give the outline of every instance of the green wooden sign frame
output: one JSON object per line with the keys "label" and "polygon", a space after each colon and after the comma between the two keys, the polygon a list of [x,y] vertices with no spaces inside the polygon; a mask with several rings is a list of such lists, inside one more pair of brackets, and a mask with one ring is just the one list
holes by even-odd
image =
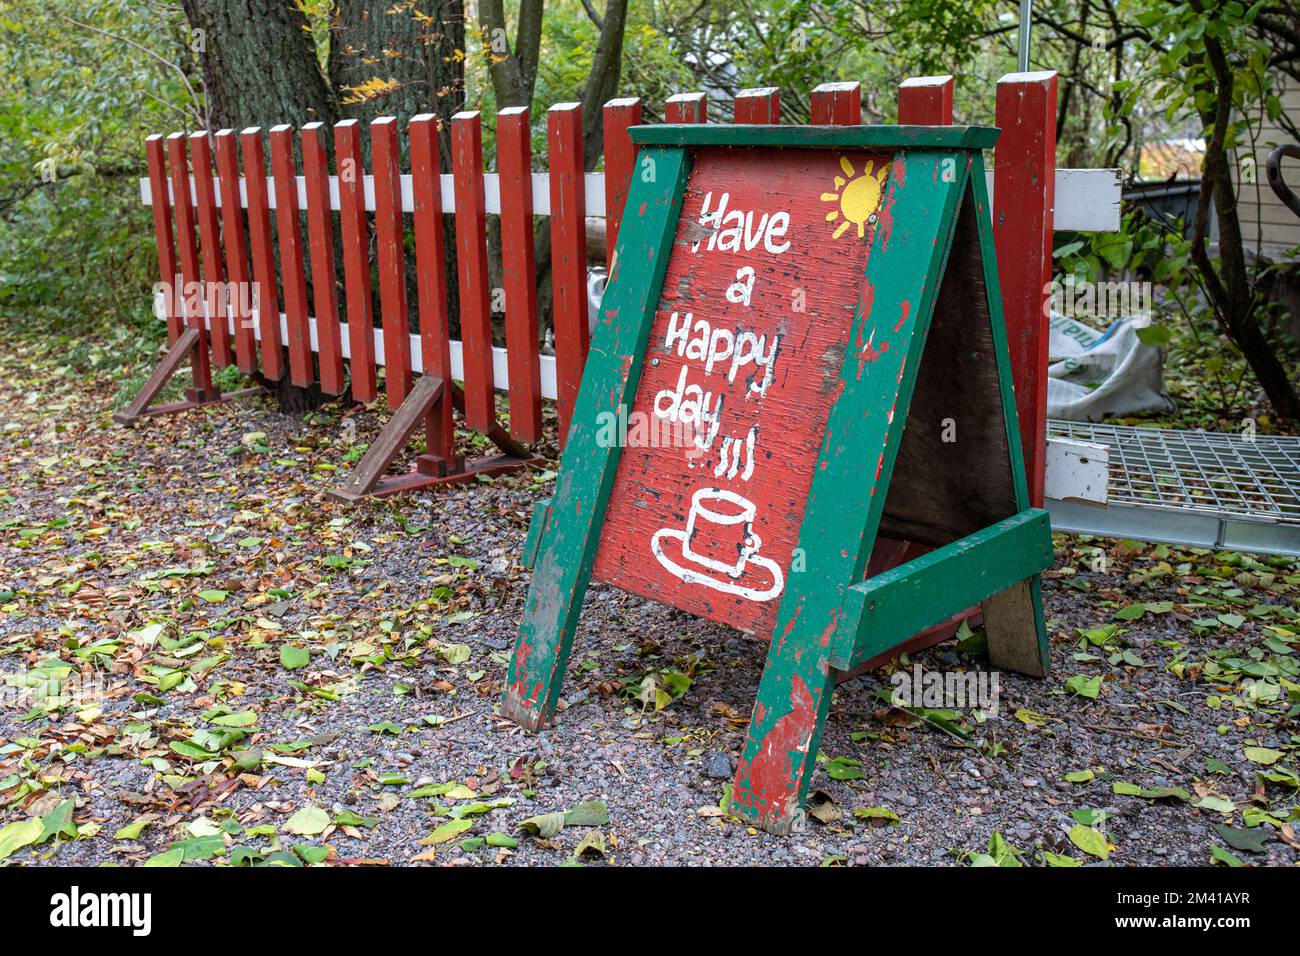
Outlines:
{"label": "green wooden sign frame", "polygon": [[[616,268],[606,291],[553,496],[537,506],[524,560],[534,569],[500,712],[527,729],[540,730],[555,711],[622,449],[596,441],[602,413],[633,405],[695,151],[704,147],[886,150],[905,161],[905,176],[892,172],[885,188],[893,222],[887,242],[875,242],[865,273],[875,298],[855,306],[836,399],[831,407],[799,535],[809,580],[784,592],[732,794],[732,811],[773,833],[787,833],[803,818],[802,805],[816,763],[819,739],[838,674],[904,643],[912,634],[976,603],[982,603],[992,665],[1040,677],[1049,660],[1038,575],[1053,562],[1048,514],[1030,506],[1017,424],[982,155],[997,140],[998,130],[974,127],[823,127],[694,125],[635,127],[630,132],[640,151],[617,243]],[[960,215],[973,216],[996,376],[994,407],[1000,404],[1005,445],[999,445],[1014,506],[1005,516],[890,571],[863,580],[877,534]],[[852,343],[869,342],[875,316],[915,315],[901,346],[864,365]]]}

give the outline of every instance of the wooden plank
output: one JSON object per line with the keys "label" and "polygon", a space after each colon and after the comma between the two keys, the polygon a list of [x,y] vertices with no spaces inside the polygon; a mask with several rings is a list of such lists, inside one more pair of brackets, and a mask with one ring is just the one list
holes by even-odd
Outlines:
{"label": "wooden plank", "polygon": [[434,376],[420,376],[406,398],[381,431],[343,484],[328,493],[329,497],[339,500],[352,501],[369,493],[383,476],[398,453],[409,441],[415,431],[425,420],[437,400],[444,394],[444,381]]}
{"label": "wooden plank", "polygon": [[308,321],[309,315],[305,269],[305,253],[302,240],[293,150],[294,146],[293,127],[282,124],[271,128],[269,135],[276,202],[276,219],[282,287],[289,334],[287,341],[291,383],[304,388],[315,379]]}
{"label": "wooden plank", "polygon": [[[221,203],[221,219],[228,279],[237,294],[232,303],[233,308],[235,361],[240,371],[249,375],[257,369],[257,358],[253,306],[255,291],[252,283],[245,236],[245,227],[240,198],[241,185],[236,134],[231,128],[216,132],[214,139],[219,182],[219,199]],[[228,196],[237,201],[226,201]]]}
{"label": "wooden plank", "polygon": [[[447,299],[447,268],[439,169],[438,118],[431,113],[413,116],[408,125],[413,186],[415,250],[420,337],[418,353],[421,358],[423,374],[449,383],[452,379]],[[452,403],[445,393],[430,412],[426,424],[426,452],[449,464],[453,462],[455,433]]]}
{"label": "wooden plank", "polygon": [[838,631],[829,664],[836,669],[847,670],[897,645],[900,635],[911,635],[1050,567],[1054,558],[1048,513],[1040,509],[1030,509],[877,575],[849,589],[842,613],[849,625]]}
{"label": "wooden plank", "polygon": [[[860,151],[710,150],[697,154],[650,339],[649,354],[633,402],[622,417],[629,423],[601,546],[592,572],[596,580],[764,638],[773,634],[830,405],[876,227],[891,154]],[[745,539],[760,539],[756,551]]]}
{"label": "wooden plank", "polygon": [[174,243],[166,165],[164,138],[160,133],[146,138],[146,153],[150,192],[157,199],[151,202],[151,207],[160,278],[165,290],[164,316],[167,324],[169,342],[174,344],[184,330],[184,317],[174,307],[179,295],[183,299],[183,288],[177,289],[184,281],[179,273]]}
{"label": "wooden plank", "polygon": [[399,176],[400,159],[396,118],[380,117],[370,123],[376,212],[375,225],[386,378],[387,405],[391,409],[399,409],[411,387],[409,317],[405,280],[405,252]]}
{"label": "wooden plank", "polygon": [[542,418],[533,216],[529,111],[525,106],[498,111],[497,161],[503,195],[501,218],[502,263],[505,298],[507,351],[509,364],[510,434],[519,441],[534,442],[542,435]]}
{"label": "wooden plank", "polygon": [[1040,677],[1046,674],[1048,666],[1048,652],[1044,632],[1040,575],[1035,575],[1028,579],[1017,582],[1005,590],[988,598],[982,605],[990,665],[995,668]]}
{"label": "wooden plank", "polygon": [[628,128],[642,123],[642,102],[639,97],[609,100],[603,108],[603,144],[604,166],[603,180],[605,200],[606,230],[606,261],[612,274],[614,264],[614,255],[618,230],[635,163],[636,149],[627,133]]}
{"label": "wooden plank", "polygon": [[345,385],[338,308],[338,291],[334,259],[333,224],[330,212],[330,183],[323,122],[314,122],[301,127],[301,149],[306,190],[308,229],[311,266],[312,297],[319,366],[320,387],[325,394],[338,395],[344,391]]}
{"label": "wooden plank", "polygon": [[898,121],[900,125],[951,125],[953,121],[953,103],[954,79],[950,74],[909,78],[900,84],[898,99]]}
{"label": "wooden plank", "polygon": [[349,366],[353,398],[360,402],[372,402],[377,396],[372,290],[360,126],[356,120],[342,120],[334,126],[335,149],[348,326]]}
{"label": "wooden plank", "polygon": [[559,431],[561,447],[565,444],[572,420],[590,343],[586,282],[585,210],[583,184],[583,147],[581,105],[576,103],[562,103],[551,107],[548,113],[548,144],[550,172],[554,344],[556,353]]}
{"label": "wooden plank", "polygon": [[190,356],[199,339],[200,332],[194,328],[186,328],[171,346],[163,360],[152,372],[141,389],[125,409],[112,415],[112,419],[119,424],[129,424],[144,415],[148,407],[184,361]]}
{"label": "wooden plank", "polygon": [[738,124],[760,124],[769,125],[779,123],[779,89],[771,87],[742,90],[736,94],[734,105],[734,122]]}
{"label": "wooden plank", "polygon": [[[971,188],[981,255],[988,313],[999,389],[1016,507],[1022,511],[1030,506],[1034,492],[1021,443],[1022,428],[1015,415],[1020,397],[1015,379],[1014,356],[1010,347],[1011,328],[1003,315],[1004,296],[1000,287],[1001,263],[996,252],[996,231],[991,219],[992,206],[986,191],[982,155],[975,153]],[[990,598],[982,607],[991,666],[1034,676],[1045,676],[1049,665],[1050,653],[1041,593],[1041,575],[1036,575]],[[1037,491],[1041,501],[1043,485],[1040,465]]]}
{"label": "wooden plank", "polygon": [[453,172],[456,189],[455,231],[457,244],[458,276],[465,373],[465,420],[468,427],[486,433],[496,424],[494,381],[492,362],[492,335],[483,186],[483,169],[480,114],[475,110],[455,114],[452,119]]}
{"label": "wooden plank", "polygon": [[605,510],[621,453],[618,443],[598,443],[596,437],[602,412],[613,414],[635,394],[689,171],[689,159],[683,150],[653,149],[643,151],[657,170],[653,182],[634,175],[617,253],[623,277],[607,291],[592,357],[592,373],[579,393],[569,441],[584,453],[568,459],[557,481],[551,514],[543,530],[541,547],[526,601],[520,632],[509,666],[501,714],[532,730],[543,726],[555,709],[598,543]]}
{"label": "wooden plank", "polygon": [[856,82],[823,83],[813,89],[811,96],[811,124],[821,126],[855,126],[861,124],[861,85]]}
{"label": "wooden plank", "polygon": [[701,124],[697,125],[645,125],[631,129],[628,133],[636,145],[726,146],[778,146],[795,149],[861,148],[886,150],[920,148],[951,149],[990,149],[998,142],[998,128],[966,126],[931,127],[872,125],[814,127]]}
{"label": "wooden plank", "polygon": [[[839,618],[847,591],[863,577],[879,524],[937,291],[931,277],[943,274],[960,197],[969,174],[970,156],[935,149],[894,155],[880,226],[876,232],[839,377],[838,394],[827,422],[797,545],[814,574],[792,575],[782,598],[754,712],[733,787],[733,806],[739,814],[772,832],[788,833],[800,816],[803,797],[815,765],[820,733],[836,678],[829,658],[840,628],[850,625]],[[948,180],[939,173],[945,164],[955,164],[959,175]]]}
{"label": "wooden plank", "polygon": [[214,364],[224,367],[233,363],[226,297],[226,277],[222,257],[213,172],[211,141],[207,132],[197,132],[190,135],[189,140],[195,187],[196,209],[202,253],[203,301],[209,321],[211,356]]}
{"label": "wooden plank", "polygon": [[669,124],[707,124],[707,98],[705,93],[700,92],[674,94],[665,101],[664,123]]}
{"label": "wooden plank", "polygon": [[1055,72],[1008,74],[997,82],[996,121],[1003,132],[995,153],[995,199],[992,212],[1012,370],[1031,501],[1036,506],[1042,505],[1047,410],[1048,304],[1052,262],[1056,134],[1057,80]]}
{"label": "wooden plank", "polygon": [[200,396],[207,396],[212,392],[208,340],[203,314],[190,309],[188,290],[199,288],[200,272],[198,250],[196,241],[194,208],[190,189],[185,134],[177,132],[167,136],[167,157],[173,196],[173,207],[181,274],[185,287],[182,299],[182,311],[187,327],[199,330],[199,337],[194,347],[191,368],[194,388]]}
{"label": "wooden plank", "polygon": [[260,127],[249,127],[240,133],[241,149],[243,155],[248,208],[249,245],[254,279],[258,287],[257,329],[261,344],[263,376],[273,381],[281,379],[285,372],[281,341],[276,263],[271,233],[268,197],[268,183]]}
{"label": "wooden plank", "polygon": [[[1093,231],[1114,232],[1119,230],[1121,192],[1123,173],[1120,169],[1076,169],[1058,168],[1056,172],[1054,221],[1056,231]],[[599,216],[606,214],[606,172],[585,173],[585,201],[588,215]],[[548,173],[533,173],[534,214],[538,216],[550,215],[549,178]],[[494,173],[484,173],[485,210],[489,215],[500,214],[499,177]],[[454,213],[453,178],[449,173],[441,176],[443,206],[446,213]],[[413,212],[409,176],[402,175],[403,212]],[[142,202],[151,206],[154,192],[147,178],[140,181]],[[361,178],[367,189],[366,209],[373,209],[372,177],[364,174]],[[340,209],[333,179],[331,185],[331,210]],[[993,170],[988,170],[989,192],[993,191]],[[300,185],[299,196],[306,195]]]}

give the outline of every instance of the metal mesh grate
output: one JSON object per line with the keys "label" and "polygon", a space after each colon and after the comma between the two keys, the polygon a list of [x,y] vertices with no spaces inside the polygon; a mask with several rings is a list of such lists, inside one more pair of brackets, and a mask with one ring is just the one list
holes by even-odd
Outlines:
{"label": "metal mesh grate", "polygon": [[1048,423],[1048,434],[1109,446],[1109,500],[1113,503],[1231,515],[1300,525],[1300,437],[1257,436],[1252,440],[1230,434],[1083,423],[1053,420]]}

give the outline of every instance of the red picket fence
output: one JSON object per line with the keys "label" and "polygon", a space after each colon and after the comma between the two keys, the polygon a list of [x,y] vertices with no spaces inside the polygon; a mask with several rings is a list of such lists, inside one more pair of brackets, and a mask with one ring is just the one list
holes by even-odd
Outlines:
{"label": "red picket fence", "polygon": [[[626,129],[641,122],[641,100],[616,98],[604,107],[604,173],[583,173],[581,111],[577,104],[558,104],[547,111],[549,171],[532,172],[529,110],[510,108],[497,113],[497,173],[484,173],[480,115],[471,111],[452,117],[452,174],[439,176],[438,120],[429,115],[413,117],[407,127],[411,171],[401,172],[398,122],[384,117],[370,123],[371,171],[362,172],[361,124],[347,120],[334,126],[335,170],[328,170],[324,125],[312,122],[300,130],[302,170],[295,169],[293,128],[280,125],[269,130],[271,176],[264,175],[264,136],[259,128],[148,137],[144,200],[152,205],[162,281],[203,289],[202,307],[173,295],[165,313],[174,353],[191,352],[193,386],[183,407],[215,400],[211,368],[234,364],[241,370],[342,394],[348,368],[353,398],[367,403],[377,397],[377,367],[383,366],[388,407],[415,403],[393,417],[390,438],[345,497],[396,491],[502,469],[530,460],[523,445],[542,436],[541,399],[557,400],[561,440],[571,417],[588,348],[586,216],[605,216],[610,261],[636,156]],[[1021,426],[1034,503],[1041,506],[1045,433],[1047,336],[1045,312],[1054,220],[1056,74],[1010,74],[998,83],[996,124],[1003,130],[994,158],[992,211]],[[899,87],[899,123],[943,126],[953,122],[953,79],[947,76],[909,79]],[[551,216],[554,356],[540,355],[532,224],[533,215]],[[861,123],[860,84],[830,82],[812,92],[813,124]],[[501,218],[506,347],[493,349],[486,223],[492,213]],[[504,455],[464,464],[454,457],[452,405],[462,408],[466,426],[490,435]],[[735,123],[777,123],[779,90],[746,90],[734,100]],[[385,482],[385,467],[423,421],[427,448],[413,477]],[[666,123],[707,122],[704,93],[673,95],[664,106]],[[410,334],[403,213],[413,214],[418,333]],[[261,288],[259,308],[249,317],[213,292],[252,281]],[[442,213],[454,213],[458,276],[446,275]],[[461,341],[450,339],[445,293],[452,280],[459,285]],[[367,215],[373,214],[380,314],[375,328]],[[333,216],[337,211],[342,245],[342,297],[335,268]],[[496,422],[496,389],[509,394],[508,429]],[[120,420],[150,413],[145,393]],[[1071,228],[1087,228],[1089,214],[1081,210]],[[420,375],[440,383],[416,393]]]}

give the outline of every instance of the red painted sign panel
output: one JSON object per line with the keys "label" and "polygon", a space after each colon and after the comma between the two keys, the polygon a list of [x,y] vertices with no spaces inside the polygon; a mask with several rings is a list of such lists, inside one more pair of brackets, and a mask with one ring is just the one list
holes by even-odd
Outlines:
{"label": "red painted sign panel", "polygon": [[764,149],[702,149],[696,152],[635,401],[602,427],[598,440],[624,444],[594,569],[596,579],[750,633],[770,636],[788,577],[806,571],[794,551],[863,276],[891,158],[888,154]]}

